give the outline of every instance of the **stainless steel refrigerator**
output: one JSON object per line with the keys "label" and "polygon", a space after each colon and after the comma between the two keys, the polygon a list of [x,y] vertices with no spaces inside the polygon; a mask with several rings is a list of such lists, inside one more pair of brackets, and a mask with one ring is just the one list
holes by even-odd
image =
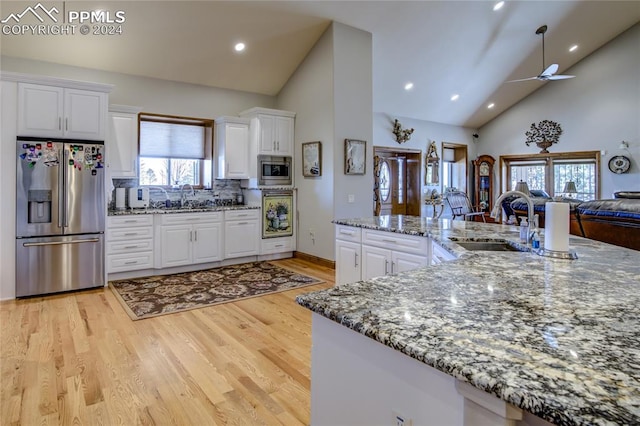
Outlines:
{"label": "stainless steel refrigerator", "polygon": [[104,165],[104,146],[103,142],[38,138],[17,137],[16,223],[16,296],[21,297],[53,293],[95,287],[104,286],[104,230],[105,226]]}

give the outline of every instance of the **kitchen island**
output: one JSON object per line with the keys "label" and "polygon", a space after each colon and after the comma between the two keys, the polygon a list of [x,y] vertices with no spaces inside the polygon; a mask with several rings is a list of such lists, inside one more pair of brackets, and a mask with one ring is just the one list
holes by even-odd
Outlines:
{"label": "kitchen island", "polygon": [[394,275],[342,285],[330,289],[298,296],[297,303],[313,311],[312,388],[312,424],[391,424],[396,415],[413,420],[413,424],[467,424],[490,411],[507,420],[503,424],[545,424],[540,419],[559,425],[640,424],[640,252],[572,236],[569,247],[579,255],[577,260],[552,259],[527,252],[492,252],[466,251],[451,239],[501,239],[517,241],[518,229],[511,226],[399,216],[379,217],[333,221],[341,225],[428,237],[456,256],[455,260]]}

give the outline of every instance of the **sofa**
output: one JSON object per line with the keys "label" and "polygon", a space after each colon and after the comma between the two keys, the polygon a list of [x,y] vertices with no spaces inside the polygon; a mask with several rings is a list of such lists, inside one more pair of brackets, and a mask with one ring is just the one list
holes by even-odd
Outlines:
{"label": "sofa", "polygon": [[[588,201],[584,202],[567,198],[560,199],[570,204],[570,234],[637,250],[640,250],[640,191],[620,191],[613,194],[615,199],[605,199]],[[518,197],[505,198],[502,207],[507,216],[526,217],[528,208],[526,201]],[[532,192],[532,198],[535,214],[539,215],[539,227],[544,228],[544,212],[546,202],[553,200],[549,197],[537,196]]]}
{"label": "sofa", "polygon": [[[513,215],[519,218],[527,216],[528,206],[526,201],[522,197],[513,196],[505,198],[502,204],[502,207],[507,217]],[[531,197],[534,208],[534,214],[538,214],[538,225],[541,229],[545,227],[545,204],[554,200],[543,191],[535,190],[531,190]],[[583,202],[569,198],[561,198],[560,201],[570,203],[570,234],[579,236],[583,236],[578,220],[576,207]]]}
{"label": "sofa", "polygon": [[614,194],[615,199],[596,200],[584,202],[578,205],[576,211],[582,233],[584,237],[624,247],[640,250],[640,192],[619,192]]}

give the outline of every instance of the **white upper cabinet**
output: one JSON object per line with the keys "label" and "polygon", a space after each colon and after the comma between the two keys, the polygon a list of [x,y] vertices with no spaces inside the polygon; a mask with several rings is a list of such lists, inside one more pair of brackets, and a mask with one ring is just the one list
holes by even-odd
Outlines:
{"label": "white upper cabinet", "polygon": [[62,124],[64,101],[63,88],[19,83],[18,86],[18,135],[22,136],[61,137],[63,134],[63,122]]}
{"label": "white upper cabinet", "polygon": [[249,119],[236,117],[218,117],[215,121],[216,126],[214,148],[214,156],[216,164],[216,178],[221,179],[246,179],[250,178],[250,146],[249,127],[250,123]]}
{"label": "white upper cabinet", "polygon": [[287,111],[276,110],[263,108],[253,108],[243,112],[239,115],[251,119],[251,143],[256,147],[257,155],[274,155],[293,156],[294,124],[295,113]]}
{"label": "white upper cabinet", "polygon": [[133,178],[137,177],[138,137],[138,112],[142,109],[135,107],[120,106],[112,105],[109,110],[109,131],[106,146],[107,158],[107,162],[111,176],[115,178]]}
{"label": "white upper cabinet", "polygon": [[108,97],[107,93],[101,92],[28,83],[18,83],[18,135],[23,136],[46,137],[57,137],[75,139],[98,140],[104,140],[106,135],[106,121]]}

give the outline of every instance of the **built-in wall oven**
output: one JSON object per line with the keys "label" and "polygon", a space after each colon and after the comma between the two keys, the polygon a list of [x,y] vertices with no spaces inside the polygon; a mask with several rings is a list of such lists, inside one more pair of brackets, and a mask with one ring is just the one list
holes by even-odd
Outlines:
{"label": "built-in wall oven", "polygon": [[292,175],[293,171],[292,166],[292,158],[289,156],[281,156],[259,155],[258,158],[258,185],[265,186],[288,186],[292,185]]}

